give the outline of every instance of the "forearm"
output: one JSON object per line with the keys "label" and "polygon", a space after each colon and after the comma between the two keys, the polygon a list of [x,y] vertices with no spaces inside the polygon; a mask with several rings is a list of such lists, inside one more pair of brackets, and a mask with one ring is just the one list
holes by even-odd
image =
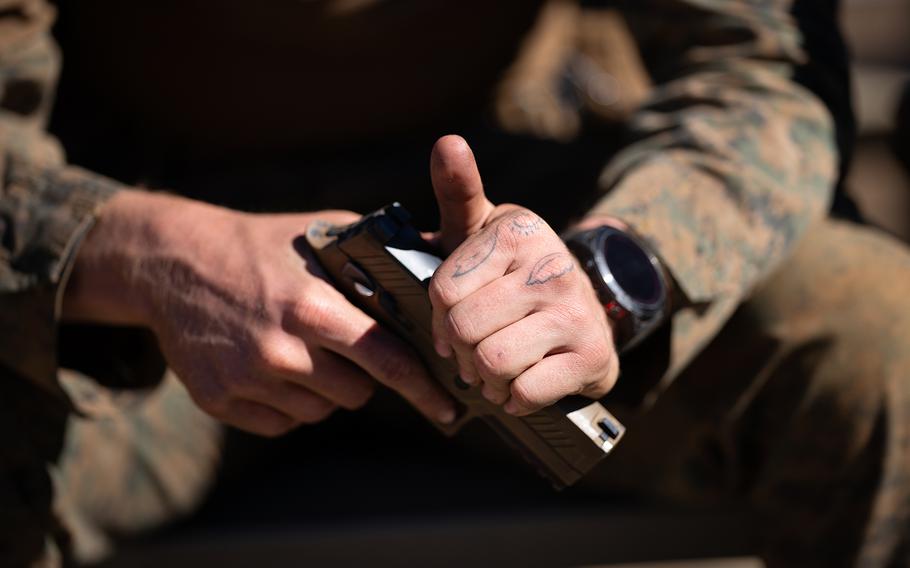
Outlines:
{"label": "forearm", "polygon": [[[652,30],[662,65],[654,93],[632,122],[635,142],[618,155],[601,179],[604,196],[591,213],[612,215],[624,220],[651,242],[690,301],[700,303],[740,299],[787,255],[808,226],[827,211],[837,174],[837,155],[832,117],[821,101],[792,78],[797,66],[806,61],[798,29],[789,12],[790,3],[701,2],[671,0],[661,15],[652,14],[639,2],[628,8],[628,15],[639,26]],[[670,33],[682,25],[690,32],[686,36]]]}
{"label": "forearm", "polygon": [[794,80],[796,69],[809,64],[789,2],[767,3],[725,0],[645,0],[622,5],[641,42],[656,84],[652,94],[630,122],[630,144],[618,154],[600,178],[602,196],[583,223],[599,223],[605,216],[620,219],[646,240],[661,259],[672,286],[671,317],[665,330],[649,343],[647,355],[626,360],[630,401],[650,403],[716,334],[753,287],[760,283],[789,253],[808,227],[826,213],[836,180],[838,160],[832,116],[821,100]]}
{"label": "forearm", "polygon": [[63,297],[62,315],[64,320],[107,324],[151,327],[155,312],[154,298],[161,295],[158,288],[168,281],[168,266],[178,263],[178,259],[207,254],[193,237],[193,227],[201,223],[212,224],[229,223],[236,213],[206,204],[174,196],[135,190],[124,190],[115,195],[101,210],[96,223],[79,248]]}

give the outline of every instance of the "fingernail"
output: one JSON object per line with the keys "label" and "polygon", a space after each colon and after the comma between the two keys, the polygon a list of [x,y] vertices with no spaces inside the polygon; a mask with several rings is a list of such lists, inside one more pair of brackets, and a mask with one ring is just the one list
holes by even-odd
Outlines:
{"label": "fingernail", "polygon": [[461,373],[459,376],[463,382],[469,385],[475,385],[479,382],[477,378],[466,373]]}
{"label": "fingernail", "polygon": [[450,424],[454,422],[456,417],[456,413],[454,409],[449,408],[441,412],[438,416],[438,420],[443,424]]}
{"label": "fingernail", "polygon": [[511,415],[517,414],[520,410],[518,406],[514,401],[510,400],[505,404],[503,408],[505,412]]}
{"label": "fingernail", "polygon": [[434,347],[438,355],[444,358],[448,358],[452,353],[452,349],[450,345],[442,341],[434,341]]}
{"label": "fingernail", "polygon": [[495,393],[489,386],[490,385],[486,384],[481,391],[482,396],[487,400],[492,403],[497,404]]}

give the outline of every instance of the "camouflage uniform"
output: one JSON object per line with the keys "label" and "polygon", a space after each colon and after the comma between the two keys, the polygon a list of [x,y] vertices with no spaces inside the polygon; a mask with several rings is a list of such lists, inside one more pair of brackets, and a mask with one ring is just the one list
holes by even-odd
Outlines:
{"label": "camouflage uniform", "polygon": [[[627,137],[598,180],[602,194],[592,211],[621,217],[652,242],[674,278],[677,308],[670,325],[629,358],[614,399],[628,403],[629,438],[592,483],[613,486],[634,478],[639,489],[699,500],[709,494],[746,496],[770,526],[764,551],[771,565],[887,565],[905,560],[908,493],[907,394],[902,380],[909,368],[910,309],[894,283],[910,281],[910,256],[899,244],[858,226],[826,220],[850,135],[837,52],[809,59],[805,48],[821,29],[833,29],[831,4],[780,0],[641,0],[618,5],[639,47],[648,74],[623,59],[625,83],[608,103],[587,80],[601,75],[589,69],[622,48],[597,30],[621,33],[610,18],[591,28],[601,12],[582,15],[568,3],[526,3],[526,11],[549,10],[555,30],[537,28],[500,85],[496,114],[508,127],[558,139],[584,137],[572,128],[581,114],[613,120],[629,111]],[[96,353],[74,352],[60,321],[61,296],[74,253],[106,199],[121,185],[65,164],[59,144],[43,133],[60,61],[47,31],[54,13],[42,0],[0,0],[0,406],[1,557],[8,566],[96,557],[105,551],[104,529],[140,530],[191,509],[201,496],[217,462],[219,429],[192,406],[173,376],[147,396],[137,398],[161,376],[161,362],[147,344],[97,330]],[[564,72],[568,60],[574,70],[574,107],[553,93],[552,75]],[[334,192],[335,207],[365,203],[360,196]],[[113,392],[97,388],[95,381],[131,389]],[[546,196],[527,195],[526,205],[539,198],[549,219]],[[128,493],[131,507],[112,507]]]}

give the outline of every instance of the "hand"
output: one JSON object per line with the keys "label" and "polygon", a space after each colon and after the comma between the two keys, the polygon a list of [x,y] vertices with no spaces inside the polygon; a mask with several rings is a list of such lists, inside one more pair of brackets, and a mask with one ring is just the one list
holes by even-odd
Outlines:
{"label": "hand", "polygon": [[429,289],[433,308],[433,334],[438,354],[456,357],[462,379],[469,384],[482,384],[482,395],[514,415],[524,415],[543,408],[570,394],[581,394],[598,399],[612,388],[618,375],[618,358],[613,345],[611,328],[589,280],[555,232],[537,214],[515,205],[495,206],[486,199],[477,167],[468,144],[460,137],[450,136],[438,140],[431,159],[431,175],[441,215],[441,230],[437,238],[444,251],[452,253],[436,272]]}
{"label": "hand", "polygon": [[154,330],[167,360],[200,408],[226,423],[264,435],[280,435],[299,424],[321,421],[339,407],[355,409],[366,403],[379,382],[396,390],[431,420],[449,421],[454,418],[454,405],[430,377],[412,350],[351,304],[323,276],[315,260],[305,248],[296,251],[293,244],[314,218],[342,224],[360,217],[352,212],[329,211],[310,214],[248,215],[183,199],[139,192],[126,192],[114,196],[79,252],[65,298],[64,315],[70,319],[145,325]]}

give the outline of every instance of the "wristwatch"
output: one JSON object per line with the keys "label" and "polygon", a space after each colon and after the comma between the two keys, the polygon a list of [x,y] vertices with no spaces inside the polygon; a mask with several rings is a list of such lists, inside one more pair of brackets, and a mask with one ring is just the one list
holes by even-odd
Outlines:
{"label": "wristwatch", "polygon": [[614,324],[614,337],[619,353],[631,349],[651,333],[666,319],[669,309],[669,297],[667,279],[658,257],[644,241],[631,232],[604,225],[593,229],[571,232],[563,237],[568,248],[577,258],[588,275],[609,318]]}

